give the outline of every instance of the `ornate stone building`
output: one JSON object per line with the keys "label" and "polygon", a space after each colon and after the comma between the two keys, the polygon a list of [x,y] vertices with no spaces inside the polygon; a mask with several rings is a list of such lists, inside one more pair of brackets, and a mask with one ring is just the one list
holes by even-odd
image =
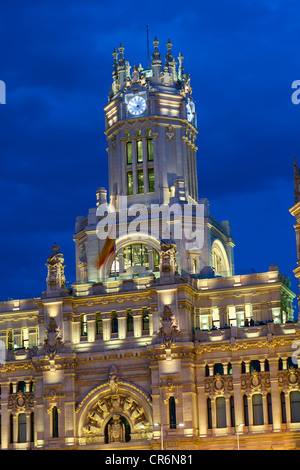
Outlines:
{"label": "ornate stone building", "polygon": [[[1,388],[1,449],[171,449],[292,449],[300,447],[300,402],[298,354],[300,343],[298,323],[293,320],[293,294],[288,278],[279,273],[278,266],[271,266],[267,272],[236,275],[234,270],[233,243],[229,222],[216,222],[210,211],[208,200],[198,198],[196,150],[197,120],[189,74],[185,73],[181,53],[176,61],[172,54],[172,44],[168,40],[166,58],[162,61],[156,38],[150,69],[134,66],[132,70],[125,59],[123,46],[113,52],[113,81],[105,111],[105,127],[109,165],[109,196],[104,188],[97,190],[95,207],[89,210],[88,217],[77,217],[74,238],[76,249],[76,280],[71,289],[66,288],[63,255],[56,244],[47,260],[47,288],[39,298],[0,302]],[[201,207],[201,244],[187,244],[176,230],[182,222],[181,211],[189,207],[193,209],[183,217],[190,232],[196,220],[197,207]],[[107,205],[116,208],[115,241],[99,237],[99,224],[106,216],[101,211]],[[132,236],[129,230],[134,222],[132,207],[139,213],[138,225],[146,224],[146,229]],[[296,203],[291,212],[296,218],[300,215],[298,191],[299,171],[295,167]],[[149,216],[156,209],[156,232],[149,231]],[[169,220],[164,210],[171,206],[176,208]],[[297,218],[296,232],[299,265],[299,222]],[[299,266],[294,274],[300,278]]]}

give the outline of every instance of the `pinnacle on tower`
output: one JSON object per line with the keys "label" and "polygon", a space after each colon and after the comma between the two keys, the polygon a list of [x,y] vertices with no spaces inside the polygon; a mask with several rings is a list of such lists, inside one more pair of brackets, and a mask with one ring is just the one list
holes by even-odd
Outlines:
{"label": "pinnacle on tower", "polygon": [[168,52],[166,56],[165,57],[165,65],[168,66],[172,64],[173,60],[172,51],[171,52],[172,44],[169,38],[168,41],[166,45],[167,47]]}

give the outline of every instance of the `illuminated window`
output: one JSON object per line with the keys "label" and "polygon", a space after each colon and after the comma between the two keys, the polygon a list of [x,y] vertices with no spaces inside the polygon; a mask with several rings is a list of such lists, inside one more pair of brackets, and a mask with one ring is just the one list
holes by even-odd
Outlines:
{"label": "illuminated window", "polygon": [[143,162],[143,151],[142,140],[138,140],[137,143],[137,163],[139,163]]}
{"label": "illuminated window", "polygon": [[253,418],[253,425],[262,425],[264,424],[263,413],[263,404],[262,395],[260,394],[254,394],[252,397]]}
{"label": "illuminated window", "polygon": [[226,406],[225,397],[217,397],[216,400],[217,428],[224,428],[227,426],[226,423]]}
{"label": "illuminated window", "polygon": [[12,329],[9,329],[7,332],[7,349],[9,350],[13,350],[14,348],[13,337],[13,333]]}
{"label": "illuminated window", "polygon": [[154,170],[153,168],[149,168],[148,171],[148,191],[151,192],[155,192],[154,172]]}
{"label": "illuminated window", "polygon": [[114,310],[111,314],[111,333],[118,333],[118,323],[117,312],[115,311]]}
{"label": "illuminated window", "polygon": [[96,318],[96,333],[97,335],[101,335],[103,332],[103,326],[102,317],[101,313],[97,313]]}
{"label": "illuminated window", "polygon": [[291,391],[290,394],[290,403],[291,417],[291,421],[292,423],[296,423],[300,422],[300,392],[298,391]]}
{"label": "illuminated window", "polygon": [[237,326],[236,312],[235,307],[236,306],[230,306],[228,309],[228,322],[229,326]]}
{"label": "illuminated window", "polygon": [[148,157],[148,161],[153,161],[153,140],[151,136],[151,130],[149,130],[147,142],[147,149]]}
{"label": "illuminated window", "polygon": [[219,308],[213,308],[212,311],[212,323],[213,327],[218,328],[220,327]]}
{"label": "illuminated window", "polygon": [[[126,143],[126,158],[127,164],[132,164],[132,143],[129,139]],[[130,139],[130,134],[128,134],[127,138]]]}
{"label": "illuminated window", "polygon": [[145,309],[142,309],[142,330],[145,331],[149,331],[149,312],[147,308],[143,308]]}
{"label": "illuminated window", "polygon": [[127,174],[127,194],[129,195],[133,195],[133,175],[132,171],[128,171]]}
{"label": "illuminated window", "polygon": [[138,170],[137,173],[138,190],[138,194],[143,194],[144,192],[144,181],[143,170]]}
{"label": "illuminated window", "polygon": [[81,336],[87,336],[87,318],[86,314],[82,314],[81,317]]}
{"label": "illuminated window", "polygon": [[127,328],[127,332],[132,332],[133,330],[133,319],[132,312],[133,311],[129,310],[128,309],[126,318]]}
{"label": "illuminated window", "polygon": [[18,418],[18,441],[19,443],[23,443],[26,442],[26,413],[19,413]]}
{"label": "illuminated window", "polygon": [[[159,266],[160,258],[159,254],[156,249],[152,249],[149,254],[148,246],[146,244],[142,244],[134,243],[135,244],[128,245],[123,248],[123,268],[125,272],[129,268],[135,266],[144,266],[148,271],[149,267],[149,259],[151,255],[151,263],[153,267],[153,271],[159,271]],[[116,273],[119,273],[119,252],[117,252],[116,257]],[[111,275],[115,275],[115,265],[114,260],[111,267]]]}

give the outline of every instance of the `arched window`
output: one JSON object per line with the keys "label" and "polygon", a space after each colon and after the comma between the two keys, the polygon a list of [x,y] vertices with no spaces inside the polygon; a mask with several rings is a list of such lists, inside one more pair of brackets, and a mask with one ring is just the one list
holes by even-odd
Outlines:
{"label": "arched window", "polygon": [[212,267],[216,276],[229,276],[230,274],[230,268],[227,255],[224,246],[221,241],[216,239],[214,241],[212,245]]}
{"label": "arched window", "polygon": [[[123,271],[126,273],[127,270],[135,266],[141,266],[145,268],[145,270],[149,270],[151,265],[151,270],[155,271],[159,271],[159,266],[160,258],[159,254],[157,250],[153,248],[149,251],[148,246],[144,243],[133,243],[122,248],[123,264]],[[119,260],[120,256],[120,249],[116,254],[116,259],[112,262],[110,275],[113,276],[120,273],[120,264]]]}
{"label": "arched window", "polygon": [[290,394],[290,401],[291,417],[291,421],[292,423],[296,423],[300,422],[300,392],[298,391],[291,391]]}
{"label": "arched window", "polygon": [[169,397],[169,419],[170,429],[176,429],[176,404],[174,396],[170,396],[172,397]]}
{"label": "arched window", "polygon": [[272,404],[271,393],[268,393],[267,396],[267,403],[268,419],[268,424],[273,424],[272,408]]}
{"label": "arched window", "polygon": [[132,145],[130,133],[127,134],[126,149],[126,161],[127,165],[133,164],[132,163]]}
{"label": "arched window", "polygon": [[52,409],[52,436],[53,438],[57,438],[59,434],[58,431],[58,411],[57,406],[53,406]]}
{"label": "arched window", "polygon": [[225,428],[226,426],[226,406],[225,397],[217,397],[216,400],[216,408],[217,428]]}
{"label": "arched window", "polygon": [[263,411],[263,404],[262,395],[260,394],[254,394],[252,397],[253,418],[253,425],[262,425],[264,424]]}
{"label": "arched window", "polygon": [[246,373],[246,366],[244,361],[242,361],[241,364],[241,373],[244,374]]}
{"label": "arched window", "polygon": [[133,311],[129,310],[128,309],[126,318],[127,328],[127,332],[132,332],[133,330],[133,319],[132,312]]}
{"label": "arched window", "polygon": [[[128,443],[131,439],[131,432],[130,425],[128,421],[124,416],[120,415],[119,418],[119,424],[121,424],[125,432],[124,433],[124,441]],[[104,439],[106,444],[110,443],[109,435],[109,431],[110,427],[114,424],[114,418],[112,417],[107,423],[104,430]]]}
{"label": "arched window", "polygon": [[111,316],[111,334],[118,333],[118,322],[117,313],[116,311],[112,311]]}
{"label": "arched window", "polygon": [[229,361],[228,366],[228,374],[231,375],[232,375],[232,365]]}
{"label": "arched window", "polygon": [[279,358],[278,363],[278,370],[281,370],[279,371],[283,370],[283,362],[281,358]]}
{"label": "arched window", "polygon": [[26,442],[26,414],[24,413],[20,413],[18,416],[18,441],[19,443],[23,443]]}
{"label": "arched window", "polygon": [[265,359],[265,371],[268,372],[269,372],[270,368],[269,370],[269,363],[268,359]]}
{"label": "arched window", "polygon": [[285,393],[283,392],[282,391],[280,395],[281,407],[281,413],[282,423],[285,424],[286,422],[286,408]]}
{"label": "arched window", "polygon": [[14,438],[13,433],[14,426],[13,421],[13,415],[11,412],[9,419],[9,429],[10,443],[13,443]]}
{"label": "arched window", "polygon": [[212,429],[212,411],[211,404],[211,400],[208,396],[207,401],[207,413],[208,425],[208,429]]}
{"label": "arched window", "polygon": [[205,368],[205,376],[208,377],[209,377],[210,373],[209,371],[209,367],[206,363]]}

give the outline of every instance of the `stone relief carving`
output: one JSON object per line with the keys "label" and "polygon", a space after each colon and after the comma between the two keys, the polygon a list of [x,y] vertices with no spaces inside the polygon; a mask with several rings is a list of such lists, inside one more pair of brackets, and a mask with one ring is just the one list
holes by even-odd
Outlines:
{"label": "stone relief carving", "polygon": [[178,272],[178,268],[176,256],[177,256],[176,245],[173,240],[169,239],[162,239],[161,241],[160,252],[160,271],[163,273],[172,274],[177,274]]}
{"label": "stone relief carving", "polygon": [[45,337],[43,346],[46,350],[49,358],[52,359],[56,356],[59,346],[63,344],[62,336],[60,328],[58,327],[54,317],[50,317],[48,327],[45,331]]}
{"label": "stone relief carving", "polygon": [[59,252],[59,245],[55,244],[52,247],[52,252],[48,258],[46,265],[48,269],[47,283],[47,287],[51,289],[56,288],[64,288],[65,286],[64,264],[64,259],[62,253]]}
{"label": "stone relief carving", "polygon": [[159,329],[157,334],[162,344],[165,348],[170,349],[175,343],[175,339],[178,334],[180,330],[177,323],[175,315],[173,315],[171,310],[169,306],[165,304],[164,308],[163,313],[160,318],[161,325]]}
{"label": "stone relief carving", "polygon": [[117,368],[114,364],[110,370],[108,378],[108,384],[110,389],[110,393],[100,398],[92,408],[88,411],[85,423],[82,429],[85,436],[89,438],[104,435],[106,423],[110,421],[109,417],[113,417],[113,422],[108,425],[108,434],[109,442],[124,442],[124,426],[120,420],[121,416],[125,417],[131,423],[131,432],[139,433],[143,438],[150,433],[150,425],[146,417],[144,408],[128,393],[119,390],[119,378],[117,374]]}

